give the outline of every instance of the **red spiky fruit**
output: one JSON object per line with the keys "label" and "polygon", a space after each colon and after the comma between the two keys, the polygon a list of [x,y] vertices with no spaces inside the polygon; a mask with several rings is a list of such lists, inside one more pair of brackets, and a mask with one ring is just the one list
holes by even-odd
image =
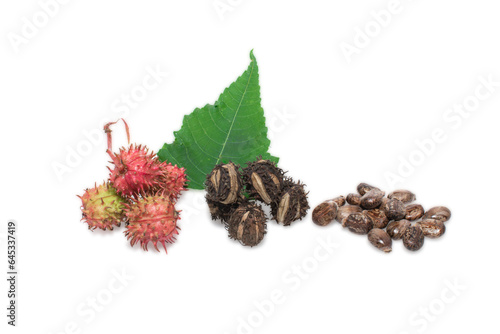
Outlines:
{"label": "red spiky fruit", "polygon": [[93,230],[97,228],[104,230],[112,230],[115,226],[119,227],[126,217],[124,212],[126,200],[119,195],[116,190],[107,182],[99,186],[95,185],[94,188],[86,190],[83,196],[78,196],[82,201],[82,219],[87,223],[90,230]]}
{"label": "red spiky fruit", "polygon": [[[184,168],[180,168],[169,163],[160,161],[157,156],[153,153],[145,146],[130,145],[129,149],[121,148],[118,153],[112,153],[112,139],[110,126],[117,122],[112,122],[105,125],[104,129],[108,137],[108,147],[107,152],[111,158],[114,165],[114,169],[108,168],[110,171],[110,180],[113,185],[121,195],[131,199],[133,198],[137,199],[140,194],[154,194],[160,191],[174,201],[177,199],[181,191],[185,190],[186,179]],[[127,123],[122,119],[125,125],[128,139],[130,143],[129,129]]]}
{"label": "red spiky fruit", "polygon": [[124,232],[133,247],[138,242],[144,250],[148,251],[148,243],[153,243],[155,249],[159,251],[158,246],[159,242],[167,252],[165,243],[172,243],[176,240],[174,236],[178,234],[177,220],[180,219],[179,214],[175,209],[174,204],[169,198],[161,195],[145,195],[133,203],[126,205],[125,213],[128,220],[127,230]]}

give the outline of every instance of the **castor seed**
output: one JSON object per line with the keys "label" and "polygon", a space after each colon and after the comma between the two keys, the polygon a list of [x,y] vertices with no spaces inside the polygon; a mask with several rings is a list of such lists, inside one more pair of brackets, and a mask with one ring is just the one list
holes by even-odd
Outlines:
{"label": "castor seed", "polygon": [[320,226],[325,226],[331,223],[337,216],[338,206],[336,202],[330,200],[320,204],[313,210],[312,217],[314,223]]}
{"label": "castor seed", "polygon": [[384,206],[384,210],[388,219],[391,220],[399,220],[403,219],[406,215],[406,208],[402,201],[398,199],[389,199]]}
{"label": "castor seed", "polygon": [[397,240],[401,239],[406,232],[406,231],[411,225],[411,223],[407,220],[398,220],[400,221],[396,221],[390,222],[387,226],[387,232],[392,239]]}
{"label": "castor seed", "polygon": [[348,228],[352,232],[358,234],[367,234],[373,227],[373,223],[371,219],[366,215],[360,212],[356,213],[351,213],[344,221],[343,226]]}
{"label": "castor seed", "polygon": [[375,187],[365,183],[360,183],[357,187],[357,189],[358,193],[362,196],[366,194],[369,191],[373,189],[379,189]]}
{"label": "castor seed", "polygon": [[328,201],[332,201],[336,203],[338,207],[339,208],[345,205],[346,201],[346,198],[344,196],[341,196],[334,198]]}
{"label": "castor seed", "polygon": [[372,245],[381,250],[387,253],[392,251],[392,240],[386,231],[383,230],[378,228],[373,228],[375,229],[370,230],[368,234],[368,239]]}
{"label": "castor seed", "polygon": [[443,206],[437,206],[439,207],[434,207],[430,209],[423,215],[422,219],[428,219],[428,218],[440,220],[444,222],[448,221],[450,219],[451,215],[451,211],[447,208]]}
{"label": "castor seed", "polygon": [[382,210],[378,209],[373,209],[369,210],[365,210],[362,212],[372,219],[374,227],[375,228],[383,229],[388,225],[389,221],[385,214]]}
{"label": "castor seed", "polygon": [[428,218],[421,221],[417,223],[421,228],[425,236],[431,238],[437,238],[441,236],[445,233],[446,228],[444,222],[436,219],[432,219]]}
{"label": "castor seed", "polygon": [[378,189],[373,189],[364,194],[361,198],[360,205],[365,209],[373,209],[379,206],[380,206],[381,203],[386,193]]}
{"label": "castor seed", "polygon": [[346,205],[341,207],[340,207],[337,212],[336,220],[343,225],[344,223],[344,221],[349,215],[353,213],[362,212],[362,211],[361,207],[352,205]]}
{"label": "castor seed", "polygon": [[405,219],[412,221],[416,220],[420,218],[424,215],[424,208],[419,204],[410,204],[406,206],[406,214]]}
{"label": "castor seed", "polygon": [[390,199],[398,199],[404,203],[409,203],[415,200],[416,198],[415,194],[407,190],[396,190],[389,194],[388,197]]}
{"label": "castor seed", "polygon": [[353,205],[360,205],[361,201],[361,195],[353,193],[351,193],[347,195],[346,199],[348,204]]}
{"label": "castor seed", "polygon": [[416,225],[411,226],[408,228],[403,236],[403,243],[406,248],[411,251],[416,251],[420,249],[423,245],[424,243],[424,234],[420,225],[416,224]]}

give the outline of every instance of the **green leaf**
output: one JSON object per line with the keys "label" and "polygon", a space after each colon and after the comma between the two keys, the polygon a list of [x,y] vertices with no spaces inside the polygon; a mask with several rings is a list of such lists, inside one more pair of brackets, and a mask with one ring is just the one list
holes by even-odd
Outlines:
{"label": "green leaf", "polygon": [[206,177],[217,164],[231,161],[237,164],[243,164],[249,161],[253,161],[258,156],[277,162],[278,158],[271,156],[268,152],[270,141],[267,137],[264,112],[261,106],[259,79],[257,62],[252,51],[250,54],[251,62],[247,70],[221,94],[217,102],[213,105],[207,105],[201,109],[197,108],[190,114],[184,117],[182,126],[179,131],[174,132],[175,138],[173,144],[165,144],[157,154],[161,161],[167,161],[185,168],[189,181],[189,188],[196,189],[203,189]]}

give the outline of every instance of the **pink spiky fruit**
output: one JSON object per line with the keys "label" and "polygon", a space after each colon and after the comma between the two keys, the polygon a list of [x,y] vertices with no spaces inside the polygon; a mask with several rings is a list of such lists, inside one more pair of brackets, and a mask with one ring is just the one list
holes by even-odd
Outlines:
{"label": "pink spiky fruit", "polygon": [[[130,145],[129,149],[121,148],[118,153],[112,153],[112,139],[110,126],[117,122],[112,122],[105,125],[104,129],[108,137],[108,147],[107,152],[111,158],[114,165],[114,169],[108,168],[110,171],[110,180],[113,185],[121,195],[131,199],[133,198],[137,199],[140,194],[154,194],[161,191],[164,196],[168,196],[172,201],[176,201],[181,191],[185,190],[186,179],[185,170],[166,162],[161,162],[156,155],[145,146]],[[127,123],[122,119],[125,125],[129,144],[130,140],[129,129]]]}
{"label": "pink spiky fruit", "polygon": [[82,201],[82,220],[88,224],[88,228],[92,231],[97,228],[104,230],[113,230],[114,226],[119,227],[125,218],[124,208],[125,209],[126,200],[117,193],[116,189],[107,182],[99,186],[95,185],[94,188],[86,190],[83,196],[78,196]]}
{"label": "pink spiky fruit", "polygon": [[177,221],[180,219],[179,214],[175,209],[174,204],[169,198],[161,195],[146,195],[126,207],[125,212],[128,221],[127,230],[124,232],[133,247],[138,242],[144,250],[148,251],[148,244],[151,242],[156,250],[159,251],[158,244],[161,244],[167,253],[166,244],[175,242],[175,237],[178,233]]}

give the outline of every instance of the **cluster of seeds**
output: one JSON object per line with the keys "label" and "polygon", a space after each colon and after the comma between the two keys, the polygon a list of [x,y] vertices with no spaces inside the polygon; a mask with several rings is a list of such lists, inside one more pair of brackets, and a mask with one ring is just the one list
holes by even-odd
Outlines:
{"label": "cluster of seeds", "polygon": [[417,251],[423,246],[424,237],[437,238],[445,233],[445,222],[450,219],[451,213],[449,209],[443,206],[433,207],[426,212],[421,204],[409,204],[416,200],[416,196],[408,190],[395,190],[385,198],[385,193],[378,188],[369,185],[365,183],[360,183],[357,188],[358,193],[353,193],[326,201],[318,205],[313,211],[313,222],[318,225],[325,226],[336,220],[353,233],[367,235],[371,244],[385,252],[390,252],[392,248],[392,240],[402,240],[405,247],[412,251]]}
{"label": "cluster of seeds", "polygon": [[[132,246],[139,243],[145,251],[149,243],[153,243],[155,249],[159,251],[158,244],[162,245],[166,251],[165,243],[174,243],[179,228],[177,224],[179,217],[174,205],[180,194],[185,189],[186,179],[184,169],[165,162],[160,162],[157,156],[149,151],[145,146],[131,145],[127,148],[121,148],[118,153],[112,153],[111,125],[115,123],[107,123],[104,130],[108,137],[108,153],[112,160],[113,168],[109,168],[110,172],[109,180],[99,186],[89,189],[81,196],[83,220],[87,223],[90,230],[98,229],[111,230],[125,222],[127,228],[125,234]],[[124,120],[128,138],[129,132],[127,124]]]}
{"label": "cluster of seeds", "polygon": [[256,203],[257,201],[270,206],[273,219],[285,226],[289,226],[292,222],[302,219],[306,214],[309,207],[305,190],[303,184],[285,176],[285,172],[273,162],[259,158],[255,161],[248,162],[246,168],[242,168],[231,162],[217,165],[207,177],[205,184],[207,202],[213,220],[219,220],[224,223],[230,238],[237,240],[245,246],[254,246],[260,243],[267,231],[267,218],[262,206]]}

